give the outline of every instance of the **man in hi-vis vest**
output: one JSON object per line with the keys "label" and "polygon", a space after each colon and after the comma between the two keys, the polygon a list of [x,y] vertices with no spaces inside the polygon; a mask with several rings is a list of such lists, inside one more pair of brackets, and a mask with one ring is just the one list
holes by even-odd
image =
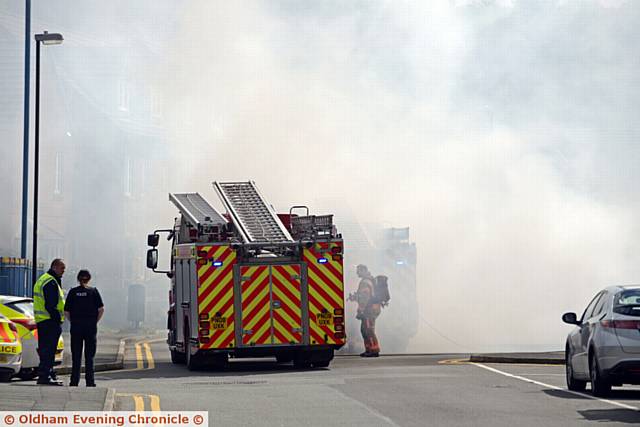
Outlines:
{"label": "man in hi-vis vest", "polygon": [[64,385],[57,381],[53,369],[57,344],[62,331],[61,325],[64,320],[64,296],[61,280],[65,270],[65,263],[60,259],[54,259],[48,272],[42,275],[35,283],[33,293],[35,319],[38,333],[38,349],[40,360],[38,385]]}

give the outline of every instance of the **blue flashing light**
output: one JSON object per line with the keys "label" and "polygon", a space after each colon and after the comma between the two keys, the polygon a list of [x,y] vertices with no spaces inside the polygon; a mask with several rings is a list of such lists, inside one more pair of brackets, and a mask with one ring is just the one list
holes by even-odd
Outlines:
{"label": "blue flashing light", "polygon": [[396,264],[399,265],[404,265],[405,263],[405,261],[401,260],[396,261]]}
{"label": "blue flashing light", "polygon": [[223,264],[223,262],[221,261],[213,261],[213,266],[216,267],[221,267]]}
{"label": "blue flashing light", "polygon": [[328,259],[323,257],[324,258],[320,258],[318,259],[318,263],[323,264],[327,263],[328,261]]}

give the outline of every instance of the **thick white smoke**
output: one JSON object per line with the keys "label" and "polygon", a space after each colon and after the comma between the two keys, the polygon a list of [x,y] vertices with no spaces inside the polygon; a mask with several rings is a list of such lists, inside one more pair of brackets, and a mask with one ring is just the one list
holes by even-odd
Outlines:
{"label": "thick white smoke", "polygon": [[[145,44],[133,67],[102,79],[144,76],[164,120],[164,171],[147,176],[161,188],[160,196],[145,203],[150,212],[129,235],[144,246],[143,235],[157,226],[169,226],[175,213],[163,191],[198,191],[215,201],[211,180],[254,179],[278,210],[324,198],[345,198],[361,222],[409,225],[418,248],[418,295],[423,323],[410,348],[416,351],[465,351],[561,348],[568,327],[559,321],[563,311],[580,311],[602,286],[638,281],[636,212],[637,117],[640,88],[637,75],[639,6],[624,0],[559,1],[453,1],[293,2],[285,0],[267,3],[258,1],[226,2],[193,1],[178,5],[160,2],[103,6],[99,17],[88,6],[79,11],[74,26],[106,28],[116,21],[119,28],[139,28],[117,36],[118,43],[130,37]],[[108,46],[92,51],[96,61],[108,61]]]}

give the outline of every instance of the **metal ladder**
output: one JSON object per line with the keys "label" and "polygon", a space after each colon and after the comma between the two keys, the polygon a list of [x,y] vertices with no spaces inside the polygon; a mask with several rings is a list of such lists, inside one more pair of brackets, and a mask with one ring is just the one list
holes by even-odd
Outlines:
{"label": "metal ladder", "polygon": [[293,239],[274,211],[262,196],[252,180],[245,182],[214,182],[213,184],[222,201],[246,243],[258,242],[256,243],[268,242],[273,243],[292,242]]}
{"label": "metal ladder", "polygon": [[203,225],[217,225],[221,226],[227,223],[223,216],[214,208],[198,193],[170,193],[169,198],[180,211],[187,220],[195,227]]}

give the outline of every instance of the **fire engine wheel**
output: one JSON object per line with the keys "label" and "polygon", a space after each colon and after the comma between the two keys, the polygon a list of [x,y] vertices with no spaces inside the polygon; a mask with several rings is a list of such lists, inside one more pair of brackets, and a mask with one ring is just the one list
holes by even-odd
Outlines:
{"label": "fire engine wheel", "polygon": [[195,355],[192,355],[189,350],[187,350],[186,355],[186,363],[188,370],[193,371],[199,370],[201,366],[199,358]]}
{"label": "fire engine wheel", "polygon": [[172,363],[177,364],[185,364],[186,362],[186,355],[177,351],[173,350],[170,351],[171,357],[171,359]]}

